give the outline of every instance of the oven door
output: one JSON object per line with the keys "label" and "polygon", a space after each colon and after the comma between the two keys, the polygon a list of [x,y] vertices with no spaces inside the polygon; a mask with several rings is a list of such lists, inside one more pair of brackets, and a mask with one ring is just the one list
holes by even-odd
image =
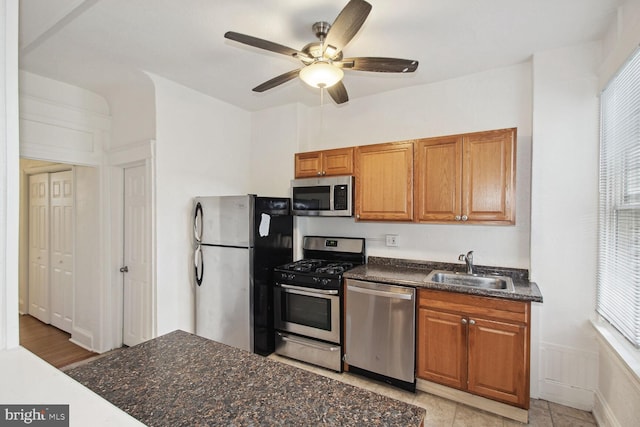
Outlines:
{"label": "oven door", "polygon": [[340,344],[340,302],[339,291],[312,288],[276,283],[274,295],[274,303],[275,325],[276,329],[302,335],[308,337]]}

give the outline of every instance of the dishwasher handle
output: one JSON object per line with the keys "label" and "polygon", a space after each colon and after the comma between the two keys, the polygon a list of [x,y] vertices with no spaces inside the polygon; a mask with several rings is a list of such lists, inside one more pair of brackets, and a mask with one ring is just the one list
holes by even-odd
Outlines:
{"label": "dishwasher handle", "polygon": [[347,290],[364,294],[365,294],[395,299],[408,300],[413,300],[413,294],[409,292],[407,293],[402,293],[385,291],[367,288],[350,285],[347,285]]}

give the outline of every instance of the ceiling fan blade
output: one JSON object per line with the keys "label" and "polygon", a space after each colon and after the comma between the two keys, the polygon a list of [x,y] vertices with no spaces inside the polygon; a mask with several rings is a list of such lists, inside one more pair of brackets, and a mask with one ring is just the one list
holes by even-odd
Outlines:
{"label": "ceiling fan blade", "polygon": [[345,87],[341,80],[335,84],[327,89],[328,92],[331,97],[337,104],[341,104],[349,100],[347,92]]}
{"label": "ceiling fan blade", "polygon": [[269,80],[252,89],[255,92],[263,92],[284,83],[297,77],[299,73],[300,69],[296,69],[285,73]]}
{"label": "ceiling fan blade", "polygon": [[309,56],[302,52],[292,48],[262,39],[235,32],[229,31],[224,34],[225,38],[255,47],[296,58],[301,57],[311,59]]}
{"label": "ceiling fan blade", "polygon": [[363,0],[350,0],[348,4],[341,11],[332,25],[324,41],[324,52],[333,57],[344,48],[345,45],[353,38],[365,21],[372,7],[369,3]]}
{"label": "ceiling fan blade", "polygon": [[352,58],[346,58],[339,62],[334,62],[333,64],[343,68],[359,71],[379,72],[400,73],[413,72],[417,69],[419,64],[417,60],[411,60],[394,58],[376,57],[356,57]]}

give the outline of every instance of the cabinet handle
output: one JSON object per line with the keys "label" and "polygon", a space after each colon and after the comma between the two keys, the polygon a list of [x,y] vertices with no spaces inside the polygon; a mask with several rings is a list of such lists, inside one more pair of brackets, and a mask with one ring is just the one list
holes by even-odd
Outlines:
{"label": "cabinet handle", "polygon": [[456,221],[460,221],[461,220],[461,216],[460,215],[456,215],[455,218]]}
{"label": "cabinet handle", "polygon": [[356,219],[360,219],[360,214],[356,214]]}
{"label": "cabinet handle", "polygon": [[462,221],[466,221],[468,220],[468,216],[466,215],[464,215],[461,217]]}
{"label": "cabinet handle", "polygon": [[471,319],[470,318],[469,323],[470,325],[474,325],[476,324],[475,320]]}
{"label": "cabinet handle", "polygon": [[467,320],[466,318],[462,318],[461,321],[462,324],[465,325],[467,324]]}
{"label": "cabinet handle", "polygon": [[317,176],[321,176],[322,175],[322,171],[318,171],[317,174]]}

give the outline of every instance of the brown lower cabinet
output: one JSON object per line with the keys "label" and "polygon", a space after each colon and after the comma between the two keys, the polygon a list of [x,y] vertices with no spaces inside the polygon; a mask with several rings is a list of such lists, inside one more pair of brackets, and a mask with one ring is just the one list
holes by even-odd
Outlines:
{"label": "brown lower cabinet", "polygon": [[525,409],[529,409],[530,365],[530,302],[517,301],[448,292],[420,289],[418,297],[417,360],[417,377]]}

